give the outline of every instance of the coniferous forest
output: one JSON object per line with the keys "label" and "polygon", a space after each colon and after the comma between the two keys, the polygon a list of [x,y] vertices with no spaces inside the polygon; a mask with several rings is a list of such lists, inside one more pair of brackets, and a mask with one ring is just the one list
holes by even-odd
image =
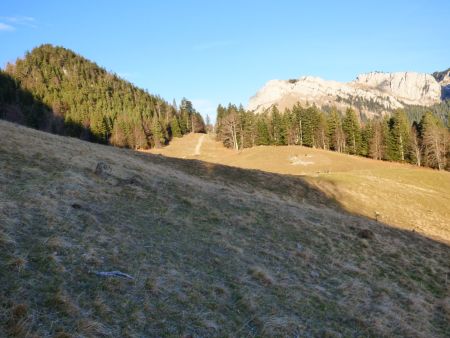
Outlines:
{"label": "coniferous forest", "polygon": [[[152,95],[100,67],[94,63],[67,49],[46,44],[36,48],[0,72],[0,118],[38,129],[91,141],[136,149],[158,147],[168,144],[173,137],[179,137],[190,132],[206,132],[206,126],[201,116],[188,99],[183,99],[178,107],[175,102],[170,104],[158,96]],[[298,104],[282,113],[275,106],[260,115],[231,104],[226,107],[218,106],[215,130],[218,138],[225,146],[239,149],[262,145],[299,145],[330,150],[382,160],[404,162],[443,170],[450,167],[449,115],[450,107],[448,100],[432,107],[407,107],[403,110],[396,110],[390,116],[369,120],[362,120],[356,112],[349,108],[344,114],[331,106],[320,109],[315,106],[303,107]]]}
{"label": "coniferous forest", "polygon": [[[349,107],[344,114],[333,108],[325,112],[315,106],[303,107],[299,104],[281,113],[276,106],[260,114],[245,110],[242,106],[237,107],[231,104],[226,107],[219,105],[217,112],[216,132],[218,140],[222,141],[225,146],[239,150],[245,148],[262,145],[298,145],[329,150],[381,160],[402,162],[439,169],[439,170],[450,169],[450,137],[448,121],[448,109],[445,113],[446,118],[442,118],[442,111],[438,114],[432,110],[396,110],[389,116],[369,120],[362,123],[358,113]],[[448,101],[438,106],[448,106]]]}
{"label": "coniferous forest", "polygon": [[26,125],[33,128],[101,143],[108,143],[119,147],[140,148],[159,147],[166,144],[174,137],[179,137],[190,132],[205,132],[205,127],[202,117],[193,107],[190,101],[183,99],[178,108],[175,102],[170,104],[159,97],[150,94],[100,67],[96,64],[65,48],[43,45],[27,53],[23,59],[19,59],[13,64],[8,64],[5,70],[0,72],[0,118]]}

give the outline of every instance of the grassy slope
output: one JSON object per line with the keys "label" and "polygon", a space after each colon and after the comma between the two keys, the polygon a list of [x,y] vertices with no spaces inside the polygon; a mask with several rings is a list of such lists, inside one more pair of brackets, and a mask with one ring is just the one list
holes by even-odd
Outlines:
{"label": "grassy slope", "polygon": [[[46,134],[0,121],[0,336],[115,336],[126,337],[191,335],[196,336],[378,336],[443,337],[449,334],[450,302],[447,278],[449,272],[450,252],[448,246],[411,232],[392,228],[363,217],[349,214],[302,178],[234,168],[198,161],[176,159],[138,153]],[[99,277],[91,272],[118,270],[134,275],[134,280]],[[99,160],[112,166],[112,174],[104,178],[95,174],[94,170]]]}
{"label": "grassy slope", "polygon": [[[206,138],[203,143],[200,156],[193,156],[195,145],[201,134],[191,134],[180,139],[176,139],[166,148],[152,150],[151,152],[182,158],[192,158],[244,168],[258,169],[275,173],[299,175],[332,198],[337,200],[346,210],[374,219],[377,212],[383,222],[403,229],[416,231],[429,237],[450,243],[450,173],[396,163],[384,162],[317,149],[295,146],[278,147],[272,146],[250,148],[238,153],[225,148],[210,137]],[[292,157],[302,161],[303,165],[292,165]]]}

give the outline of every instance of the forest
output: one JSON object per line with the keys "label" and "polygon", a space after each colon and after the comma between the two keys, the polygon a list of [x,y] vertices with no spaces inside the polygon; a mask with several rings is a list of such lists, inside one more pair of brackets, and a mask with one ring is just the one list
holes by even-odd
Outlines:
{"label": "forest", "polygon": [[260,115],[246,110],[242,107],[230,104],[226,107],[219,105],[217,109],[217,118],[215,127],[217,138],[226,146],[237,150],[262,145],[297,145],[317,148],[366,157],[378,160],[396,161],[443,170],[450,170],[450,140],[448,110],[446,114],[446,120],[442,118],[443,114],[437,114],[430,110],[421,111],[417,109],[413,110],[413,114],[402,109],[396,110],[390,115],[362,122],[360,116],[353,109],[349,108],[343,113],[334,108],[323,111],[315,106],[303,107],[299,104],[281,113],[275,105]]}
{"label": "forest", "polygon": [[165,145],[174,137],[179,137],[190,132],[205,132],[205,126],[202,118],[189,100],[183,99],[178,107],[175,101],[171,105],[158,96],[152,95],[100,67],[96,64],[65,48],[52,46],[47,44],[38,47],[27,53],[23,59],[19,59],[13,64],[8,64],[4,71],[0,71],[0,118],[49,132],[80,138],[85,140],[136,149],[158,147]]}

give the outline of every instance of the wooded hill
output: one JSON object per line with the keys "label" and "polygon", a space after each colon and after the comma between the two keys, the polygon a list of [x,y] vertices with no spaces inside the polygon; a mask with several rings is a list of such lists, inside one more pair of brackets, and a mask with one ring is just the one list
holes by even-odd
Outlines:
{"label": "wooded hill", "polygon": [[423,112],[418,115],[418,120],[414,121],[405,110],[394,111],[392,115],[366,121],[361,121],[358,115],[350,108],[343,114],[337,110],[322,111],[315,106],[303,107],[299,104],[295,105],[292,110],[287,109],[282,114],[275,105],[271,110],[259,114],[231,104],[227,107],[219,106],[217,110],[217,117],[216,130],[218,139],[223,142],[225,146],[239,149],[262,145],[298,145],[329,150],[368,157],[381,160],[406,162],[422,166],[427,166],[441,170],[450,168],[450,139],[448,127],[444,126],[448,120],[448,110],[446,121],[431,111]]}
{"label": "wooded hill", "polygon": [[178,109],[175,104],[170,104],[158,96],[152,95],[68,49],[47,44],[38,47],[27,53],[23,59],[19,59],[13,64],[8,64],[5,70],[0,72],[0,118],[26,125],[38,129],[101,143],[109,143],[120,147],[141,148],[158,147],[168,143],[171,139],[192,131],[203,132],[205,128],[202,117],[193,107],[190,101],[183,99]]}

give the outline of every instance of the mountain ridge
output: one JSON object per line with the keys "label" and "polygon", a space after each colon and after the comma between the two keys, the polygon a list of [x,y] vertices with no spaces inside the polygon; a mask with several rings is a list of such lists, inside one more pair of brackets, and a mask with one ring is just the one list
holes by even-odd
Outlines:
{"label": "mountain ridge", "polygon": [[282,110],[291,107],[298,102],[308,105],[314,104],[320,107],[327,106],[334,106],[342,110],[350,106],[356,108],[362,116],[369,118],[385,115],[396,109],[403,108],[407,106],[430,106],[441,103],[445,87],[432,75],[424,73],[408,72],[395,72],[391,73],[381,72],[371,72],[358,75],[352,82],[340,82],[312,76],[303,76],[297,79],[285,80],[270,80],[250,99],[247,108],[257,112],[261,112],[276,104]]}

